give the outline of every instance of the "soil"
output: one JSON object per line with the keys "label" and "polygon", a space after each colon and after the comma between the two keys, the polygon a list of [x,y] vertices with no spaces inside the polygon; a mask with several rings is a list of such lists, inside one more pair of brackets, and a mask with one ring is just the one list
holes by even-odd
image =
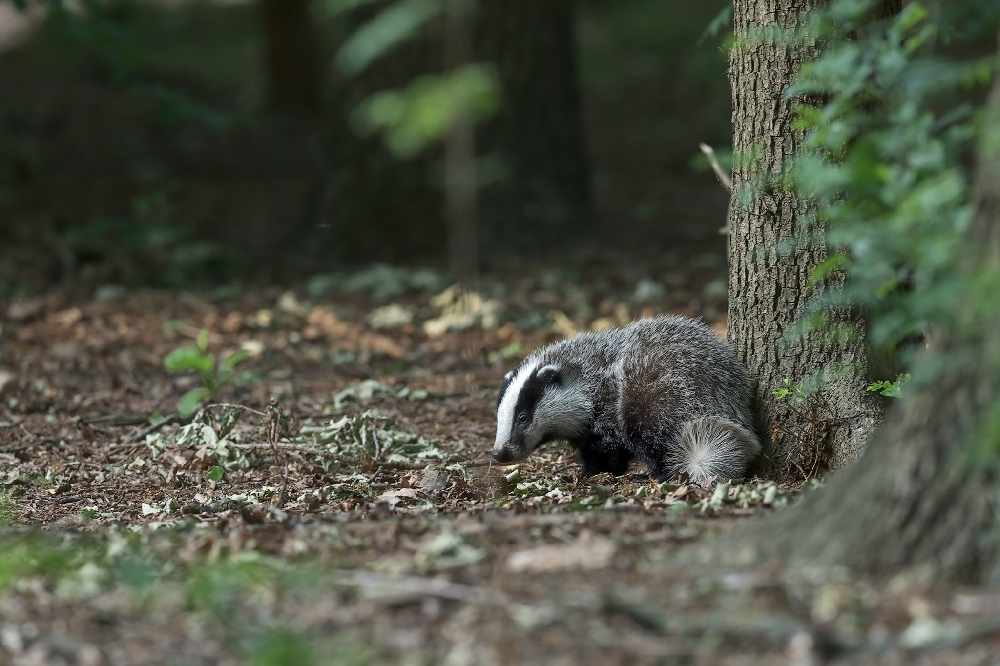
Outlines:
{"label": "soil", "polygon": [[[717,535],[788,506],[806,489],[776,486],[763,480],[704,489],[684,482],[658,484],[638,468],[623,477],[582,477],[570,451],[556,444],[516,467],[489,462],[498,379],[534,346],[584,328],[607,326],[658,310],[715,314],[714,324],[723,331],[719,256],[707,255],[678,274],[664,266],[587,275],[545,274],[512,284],[485,278],[477,296],[452,301],[439,287],[379,295],[378,279],[366,289],[230,289],[216,294],[99,289],[88,299],[57,290],[4,306],[0,341],[0,662],[29,664],[308,663],[509,664],[994,663],[1000,640],[1000,590],[942,588],[916,577],[871,582],[837,571],[799,571],[772,564],[720,570],[692,561],[690,545],[737,547]],[[163,360],[175,349],[199,344],[220,359],[242,348],[248,357],[191,419],[175,416],[179,398],[202,381],[188,373],[167,373]],[[343,275],[333,285],[361,283]]]}

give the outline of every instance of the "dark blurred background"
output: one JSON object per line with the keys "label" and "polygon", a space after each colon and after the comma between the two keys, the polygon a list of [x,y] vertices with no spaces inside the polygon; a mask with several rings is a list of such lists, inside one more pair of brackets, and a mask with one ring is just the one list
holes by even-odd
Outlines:
{"label": "dark blurred background", "polygon": [[667,262],[695,253],[724,262],[723,226],[728,196],[697,156],[700,141],[714,146],[724,158],[729,141],[729,106],[723,47],[724,2],[479,0],[251,0],[93,0],[74,2],[0,2],[0,297],[57,286],[129,285],[183,287],[245,281],[278,281],[375,262],[443,267],[459,274],[519,272],[566,262],[638,261]]}

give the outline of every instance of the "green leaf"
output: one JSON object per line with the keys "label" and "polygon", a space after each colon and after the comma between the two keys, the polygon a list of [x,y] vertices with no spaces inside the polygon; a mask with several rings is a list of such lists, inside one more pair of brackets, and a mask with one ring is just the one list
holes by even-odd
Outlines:
{"label": "green leaf", "polygon": [[211,396],[211,392],[205,387],[197,387],[187,392],[178,402],[178,413],[183,418],[187,418],[193,415],[201,406]]}
{"label": "green leaf", "polygon": [[374,4],[379,0],[327,0],[319,6],[326,18],[336,18],[343,14],[345,14],[362,7]]}
{"label": "green leaf", "polygon": [[909,31],[927,19],[929,14],[926,8],[919,2],[911,2],[901,11],[896,20],[895,29],[902,33]]}
{"label": "green leaf", "polygon": [[849,259],[845,253],[836,253],[830,255],[828,258],[813,267],[809,280],[809,286],[814,286],[822,282],[835,273],[844,269],[849,265]]}
{"label": "green leaf", "polygon": [[207,351],[208,346],[209,336],[207,329],[202,329],[199,333],[197,340],[197,348],[203,352]]}
{"label": "green leaf", "polygon": [[212,467],[208,470],[207,477],[212,481],[221,481],[224,475],[224,469],[220,466],[217,465]]}
{"label": "green leaf", "polygon": [[884,397],[893,398],[899,398],[902,392],[904,385],[910,380],[911,376],[909,373],[903,373],[894,380],[880,380],[872,382],[865,389],[871,393],[876,393]]}
{"label": "green leaf", "polygon": [[392,4],[370,21],[358,29],[342,48],[336,58],[341,70],[351,75],[359,74],[374,61],[404,41],[415,35],[422,26],[441,11],[441,3],[431,0],[405,0]]}
{"label": "green leaf", "polygon": [[413,157],[433,142],[442,138],[459,121],[475,123],[488,118],[498,109],[500,86],[498,76],[492,66],[476,63],[472,63],[445,74],[421,76],[405,88],[380,92],[365,100],[355,113],[355,119],[364,132],[382,131],[391,151],[399,157],[408,158]]}
{"label": "green leaf", "polygon": [[707,39],[718,37],[725,30],[731,30],[732,20],[732,6],[728,3],[709,22],[699,40],[699,44]]}
{"label": "green leaf", "polygon": [[164,358],[164,365],[167,371],[172,373],[191,372],[196,372],[202,375],[211,374],[214,370],[214,356],[207,353],[197,347],[188,345],[175,349]]}
{"label": "green leaf", "polygon": [[232,372],[238,365],[250,358],[250,353],[244,350],[240,350],[229,355],[222,359],[220,363],[220,372],[227,374]]}

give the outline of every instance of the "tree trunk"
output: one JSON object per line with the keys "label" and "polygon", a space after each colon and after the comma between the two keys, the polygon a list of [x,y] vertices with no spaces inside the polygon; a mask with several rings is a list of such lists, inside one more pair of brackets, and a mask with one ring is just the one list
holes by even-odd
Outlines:
{"label": "tree trunk", "polygon": [[[445,142],[444,168],[445,206],[448,225],[449,266],[453,275],[467,288],[472,288],[479,272],[478,248],[478,176],[474,126],[466,117],[457,118],[449,130]],[[446,28],[446,62],[453,71],[470,63],[473,53],[470,18],[471,0],[448,0]]]}
{"label": "tree trunk", "polygon": [[989,300],[1000,280],[1000,106],[1000,77],[996,77],[986,120],[986,136],[980,151],[976,220],[969,230],[963,261],[969,279],[964,300],[957,303],[952,325],[934,354],[944,371],[923,384],[913,381],[917,392],[892,414],[886,426],[874,435],[863,463],[840,473],[827,487],[777,519],[765,533],[758,530],[759,543],[774,556],[816,565],[839,564],[874,573],[890,573],[906,566],[917,566],[935,578],[981,583],[1000,574],[998,527],[997,462],[1000,452],[1000,308]]}
{"label": "tree trunk", "polygon": [[301,114],[312,114],[321,108],[322,91],[321,61],[318,38],[311,14],[311,0],[260,0],[260,9],[262,17],[266,44],[265,65],[267,76],[267,99],[269,108],[274,111]]}
{"label": "tree trunk", "polygon": [[[828,313],[832,321],[826,330],[849,331],[851,335],[835,335],[813,332],[804,337],[793,335],[810,298],[826,286],[811,283],[812,270],[827,258],[827,250],[811,205],[781,185],[783,170],[798,150],[803,135],[793,127],[793,101],[784,94],[803,63],[814,55],[815,47],[801,41],[767,38],[768,31],[780,30],[785,34],[803,27],[807,14],[820,3],[816,0],[735,0],[734,5],[734,30],[737,43],[731,53],[729,77],[732,89],[735,163],[732,196],[728,218],[729,292],[728,338],[757,382],[757,409],[761,434],[770,441],[761,473],[784,481],[813,477],[827,467],[838,468],[858,458],[879,417],[879,404],[865,392],[867,361],[861,326],[852,321],[848,313]],[[790,386],[813,390],[803,403],[776,396],[775,390]]]}
{"label": "tree trunk", "polygon": [[484,209],[494,241],[501,239],[507,244],[520,242],[524,249],[549,249],[543,243],[560,242],[560,248],[592,222],[592,199],[591,176],[583,129],[581,95],[579,89],[575,31],[575,9],[573,0],[548,0],[544,2],[524,2],[520,0],[491,0],[479,3],[483,56],[497,65],[502,91],[500,118],[483,134],[488,147],[498,152],[506,168],[502,182],[485,193]]}

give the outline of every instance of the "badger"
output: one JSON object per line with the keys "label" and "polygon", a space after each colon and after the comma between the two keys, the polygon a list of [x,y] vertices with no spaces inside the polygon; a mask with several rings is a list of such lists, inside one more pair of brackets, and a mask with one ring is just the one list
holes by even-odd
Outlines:
{"label": "badger", "polygon": [[700,321],[680,316],[663,316],[639,320],[621,328],[581,335],[538,349],[504,377],[497,401],[497,427],[493,458],[500,463],[519,462],[544,443],[566,439],[576,448],[584,476],[605,472],[624,474],[632,460],[640,461],[654,478],[665,481],[683,473],[693,482],[704,486],[716,480],[742,478],[761,448],[751,413],[751,388],[747,373],[732,349]]}

